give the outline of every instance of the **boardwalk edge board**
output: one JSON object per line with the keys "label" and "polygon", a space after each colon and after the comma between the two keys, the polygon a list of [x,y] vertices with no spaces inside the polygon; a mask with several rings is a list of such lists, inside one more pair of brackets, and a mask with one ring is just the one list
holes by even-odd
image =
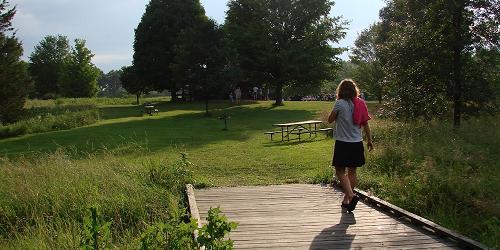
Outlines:
{"label": "boardwalk edge board", "polygon": [[[194,189],[193,185],[189,184],[186,184],[186,194],[188,199],[189,207],[189,212],[192,218],[194,218],[197,222],[197,228],[201,228],[202,225],[198,208],[196,202],[195,196]],[[198,237],[198,230],[196,229],[193,234],[193,235],[195,242]],[[203,250],[206,248],[202,247],[199,249]]]}
{"label": "boardwalk edge board", "polygon": [[431,221],[421,217],[408,211],[396,206],[377,197],[371,195],[364,191],[357,189],[355,189],[356,194],[366,203],[374,205],[379,208],[392,214],[392,215],[402,217],[401,219],[409,220],[413,224],[418,225],[427,230],[432,232],[437,235],[441,237],[445,237],[449,238],[453,240],[459,245],[466,248],[471,249],[490,249],[481,243],[443,227]]}

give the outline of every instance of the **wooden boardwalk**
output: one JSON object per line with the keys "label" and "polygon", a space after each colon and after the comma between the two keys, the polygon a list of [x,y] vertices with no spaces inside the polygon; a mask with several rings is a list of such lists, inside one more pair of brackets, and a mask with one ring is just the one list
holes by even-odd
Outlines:
{"label": "wooden boardwalk", "polygon": [[235,249],[368,249],[429,249],[433,248],[442,249],[458,249],[456,243],[438,237],[429,232],[413,226],[404,220],[400,220],[367,205],[360,201],[354,213],[349,214],[341,210],[340,204],[342,197],[342,193],[334,188],[315,185],[294,184],[294,185],[243,187],[200,189],[194,191],[197,206],[202,223],[206,222],[207,213],[210,208],[219,206],[228,219],[239,223],[238,228],[229,235],[234,242]]}

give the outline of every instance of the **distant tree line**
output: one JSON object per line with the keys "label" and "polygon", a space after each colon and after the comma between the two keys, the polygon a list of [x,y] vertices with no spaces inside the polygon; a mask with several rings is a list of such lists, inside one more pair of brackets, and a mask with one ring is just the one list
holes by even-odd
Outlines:
{"label": "distant tree line", "polygon": [[334,1],[324,0],[288,0],[284,1],[264,0],[229,0],[227,15],[224,25],[220,25],[206,16],[203,8],[198,0],[173,0],[169,1],[151,0],[135,32],[134,57],[132,66],[123,68],[122,83],[126,90],[138,96],[152,90],[169,90],[172,94],[172,99],[176,101],[176,93],[181,89],[200,99],[205,99],[207,106],[209,98],[224,97],[236,87],[266,86],[275,90],[276,104],[282,104],[283,88],[309,89],[318,87],[326,80],[331,80],[341,61],[337,56],[342,53],[342,49],[333,47],[332,43],[338,42],[345,35],[343,22],[338,18],[329,16]]}
{"label": "distant tree line", "polygon": [[73,48],[65,36],[47,36],[36,46],[28,64],[21,61],[22,47],[12,31],[11,22],[16,8],[8,8],[7,0],[0,0],[0,48],[2,52],[0,66],[0,120],[13,122],[19,114],[27,95],[38,98],[112,96],[120,96],[126,91],[139,97],[151,91],[170,91],[173,101],[177,100],[179,90],[191,97],[205,101],[207,112],[209,99],[225,97],[237,87],[249,89],[254,86],[272,88],[276,103],[280,106],[284,95],[309,94],[322,91],[332,92],[342,77],[354,77],[368,95],[384,103],[384,113],[395,118],[410,119],[443,117],[452,111],[455,126],[459,126],[462,116],[498,111],[496,98],[500,88],[499,17],[500,8],[497,0],[390,0],[380,12],[380,21],[361,32],[351,52],[350,61],[344,62],[337,57],[346,49],[331,46],[345,36],[345,22],[328,14],[335,3],[330,0],[230,0],[225,22],[222,26],[206,16],[199,0],[150,0],[135,32],[133,64],[104,74],[91,61],[93,55],[82,39],[76,39]]}
{"label": "distant tree line", "polygon": [[75,39],[74,43],[74,47],[70,47],[67,37],[61,35],[53,36],[48,35],[35,48],[33,52],[30,56],[29,68],[30,74],[34,81],[34,91],[31,93],[32,97],[40,98],[71,97],[92,97],[96,95],[99,89],[97,80],[100,76],[100,70],[91,62],[93,55],[86,45],[85,41],[81,39]]}

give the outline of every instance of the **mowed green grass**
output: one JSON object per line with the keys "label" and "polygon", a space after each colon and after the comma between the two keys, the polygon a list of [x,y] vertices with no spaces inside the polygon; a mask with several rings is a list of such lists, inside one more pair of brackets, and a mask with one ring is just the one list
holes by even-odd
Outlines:
{"label": "mowed green grass", "polygon": [[[105,148],[112,151],[119,151],[138,144],[148,149],[147,153],[132,153],[127,150],[123,157],[132,161],[139,161],[158,158],[174,161],[178,159],[180,152],[187,153],[189,159],[194,165],[193,171],[197,181],[203,184],[220,186],[235,185],[251,185],[307,181],[316,174],[319,168],[329,167],[333,142],[322,133],[311,139],[307,136],[300,144],[297,140],[282,143],[276,135],[273,142],[263,132],[275,129],[271,124],[319,118],[321,111],[329,109],[332,104],[328,102],[288,102],[285,106],[273,107],[271,102],[250,103],[238,106],[229,106],[226,102],[211,103],[211,116],[205,116],[203,103],[179,104],[165,102],[158,105],[160,113],[154,116],[142,115],[138,107],[131,105],[101,107],[102,114],[100,123],[89,126],[70,130],[31,135],[0,141],[0,154],[11,156],[53,151],[60,148],[76,152],[83,158],[86,152],[95,152]],[[228,122],[229,131],[223,131],[224,123],[217,118],[223,113],[227,113],[231,116]]]}
{"label": "mowed green grass", "polygon": [[[205,116],[203,103],[184,103],[158,102],[159,115],[143,116],[139,107],[132,105],[100,105],[101,118],[98,123],[80,128],[0,140],[0,155],[10,160],[9,164],[1,164],[4,175],[0,179],[7,189],[0,198],[17,197],[20,204],[29,203],[35,193],[42,193],[54,189],[38,207],[29,205],[21,210],[27,215],[32,210],[43,210],[55,201],[60,204],[71,203],[72,209],[62,211],[69,214],[86,202],[83,197],[90,197],[103,207],[110,218],[118,207],[120,216],[147,213],[138,205],[146,201],[151,202],[154,192],[162,190],[147,183],[148,167],[150,163],[168,165],[178,161],[181,153],[187,153],[195,184],[201,186],[227,186],[330,182],[333,174],[330,164],[332,155],[333,139],[320,134],[310,139],[306,136],[302,141],[283,142],[276,135],[273,142],[263,133],[274,129],[271,124],[312,119],[325,119],[332,106],[332,102],[286,102],[285,106],[273,107],[271,102],[244,103],[238,106],[231,106],[226,102],[210,102],[211,116]],[[466,119],[460,129],[453,130],[450,121],[421,121],[409,123],[396,122],[376,117],[371,121],[376,150],[367,154],[367,164],[359,170],[361,188],[422,216],[467,235],[492,247],[498,247],[500,237],[500,201],[497,195],[500,191],[500,133],[497,129],[500,116]],[[84,208],[78,208],[78,215],[68,222],[63,215],[61,224],[68,223],[70,227],[58,227],[55,231],[78,231],[78,219]],[[131,231],[125,230],[118,245],[129,246],[127,242],[137,240],[137,228]],[[88,181],[89,176],[114,188],[106,197],[98,191],[100,185]],[[224,123],[217,118],[224,113],[229,113],[228,131],[223,131]],[[78,184],[68,198],[63,189],[73,181]],[[68,175],[59,173],[59,167],[64,174],[66,161],[77,170]],[[48,152],[50,157],[33,162],[29,158],[38,158],[39,152]],[[16,185],[29,190],[28,195],[17,194]],[[164,201],[156,200],[151,204],[159,208],[166,206]],[[376,113],[377,103],[368,103],[372,113]],[[36,184],[39,176],[45,176],[45,185]],[[59,153],[50,154],[59,149],[65,149],[62,161]],[[141,220],[142,216],[131,216],[130,221]],[[42,242],[50,236],[34,237]],[[26,167],[16,167],[17,158],[22,160],[19,164]],[[64,240],[48,247],[64,245]],[[62,188],[47,188],[62,183]],[[146,190],[143,196],[139,195],[142,189]],[[92,189],[91,193],[79,189]],[[9,243],[17,247],[26,245]],[[44,222],[47,227],[52,222]],[[76,239],[70,241],[75,246]],[[48,166],[45,171],[44,160]]]}

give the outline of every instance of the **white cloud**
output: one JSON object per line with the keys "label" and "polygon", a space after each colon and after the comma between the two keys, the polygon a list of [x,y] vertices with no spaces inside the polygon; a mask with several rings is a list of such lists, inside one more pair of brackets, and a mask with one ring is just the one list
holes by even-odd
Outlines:
{"label": "white cloud", "polygon": [[26,12],[19,10],[17,10],[15,17],[13,20],[13,27],[15,27],[22,36],[34,36],[39,35],[42,29],[42,26],[39,20],[31,13]]}

